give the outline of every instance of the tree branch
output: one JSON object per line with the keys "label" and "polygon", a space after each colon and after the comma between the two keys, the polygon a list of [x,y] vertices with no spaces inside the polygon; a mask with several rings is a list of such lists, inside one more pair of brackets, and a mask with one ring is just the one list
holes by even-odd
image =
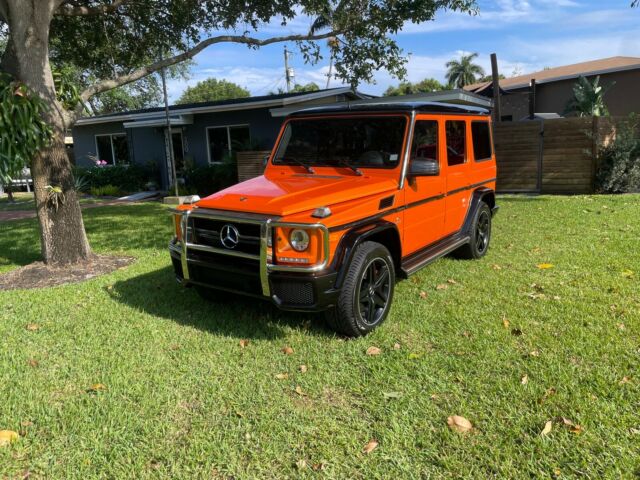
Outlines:
{"label": "tree branch", "polygon": [[72,5],[67,3],[60,6],[59,10],[56,13],[56,15],[71,16],[85,16],[109,14],[117,10],[122,5],[130,2],[132,0],[113,0],[112,4],[104,5],[100,5],[91,7],[82,5]]}
{"label": "tree branch", "polygon": [[294,41],[319,40],[337,36],[343,32],[332,31],[331,32],[320,34],[301,34],[268,38],[263,40],[246,36],[228,35],[213,37],[202,41],[191,49],[174,56],[140,68],[128,74],[105,80],[100,81],[92,85],[83,91],[80,95],[82,102],[86,102],[90,98],[95,95],[132,82],[140,79],[159,70],[192,58],[207,47],[214,44],[227,42],[245,44],[251,46],[260,47],[275,43]]}

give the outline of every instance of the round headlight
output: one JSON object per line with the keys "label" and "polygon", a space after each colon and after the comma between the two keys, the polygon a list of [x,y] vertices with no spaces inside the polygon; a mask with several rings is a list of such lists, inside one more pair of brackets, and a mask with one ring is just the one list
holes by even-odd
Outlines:
{"label": "round headlight", "polygon": [[291,246],[297,251],[301,252],[306,250],[309,245],[309,236],[305,230],[299,229],[295,229],[291,231],[289,238]]}

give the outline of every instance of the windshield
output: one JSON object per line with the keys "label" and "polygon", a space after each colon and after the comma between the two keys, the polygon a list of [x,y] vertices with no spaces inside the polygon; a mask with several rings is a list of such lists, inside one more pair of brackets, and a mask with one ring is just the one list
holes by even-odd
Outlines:
{"label": "windshield", "polygon": [[322,166],[377,168],[394,168],[399,164],[407,118],[399,116],[388,116],[372,117],[307,119],[296,119],[288,122],[273,161],[277,165],[299,165],[307,167]]}

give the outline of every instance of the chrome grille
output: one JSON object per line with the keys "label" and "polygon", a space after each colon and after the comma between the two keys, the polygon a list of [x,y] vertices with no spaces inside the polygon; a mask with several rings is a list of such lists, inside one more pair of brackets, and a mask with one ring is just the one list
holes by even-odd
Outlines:
{"label": "chrome grille", "polygon": [[[190,243],[233,252],[237,252],[259,256],[260,250],[260,224],[256,223],[233,222],[232,220],[212,219],[193,216],[190,220],[192,230],[191,231]],[[221,240],[221,231],[227,225],[236,229],[239,233],[237,245],[232,248],[224,245]]]}

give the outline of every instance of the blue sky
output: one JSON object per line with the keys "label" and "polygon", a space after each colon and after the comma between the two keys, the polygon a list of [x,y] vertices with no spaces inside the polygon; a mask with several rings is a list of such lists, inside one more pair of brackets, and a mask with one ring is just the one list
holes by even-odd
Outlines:
{"label": "blue sky", "polygon": [[[409,57],[408,79],[415,82],[430,76],[443,81],[446,61],[467,52],[479,52],[478,62],[489,72],[490,66],[489,53],[497,52],[501,73],[509,76],[584,61],[620,55],[640,57],[640,8],[630,9],[630,0],[478,0],[480,14],[473,17],[455,12],[440,12],[434,21],[418,25],[408,24],[395,38]],[[209,77],[224,78],[239,84],[250,90],[253,95],[260,95],[284,86],[283,45],[277,44],[255,51],[239,45],[221,44],[210,47],[198,55],[189,81],[170,81],[169,92],[174,101],[187,86]],[[324,87],[328,68],[328,58],[315,65],[305,65],[301,54],[294,53],[290,63],[294,67],[298,84],[313,81]],[[279,34],[307,32],[311,19],[300,18],[283,29],[276,21],[261,31],[267,34]],[[361,84],[358,89],[369,94],[381,94],[389,85],[399,83],[386,72],[382,71],[375,76],[375,84]],[[340,82],[332,78],[331,87],[339,86]],[[295,52],[295,44],[288,47]]]}

